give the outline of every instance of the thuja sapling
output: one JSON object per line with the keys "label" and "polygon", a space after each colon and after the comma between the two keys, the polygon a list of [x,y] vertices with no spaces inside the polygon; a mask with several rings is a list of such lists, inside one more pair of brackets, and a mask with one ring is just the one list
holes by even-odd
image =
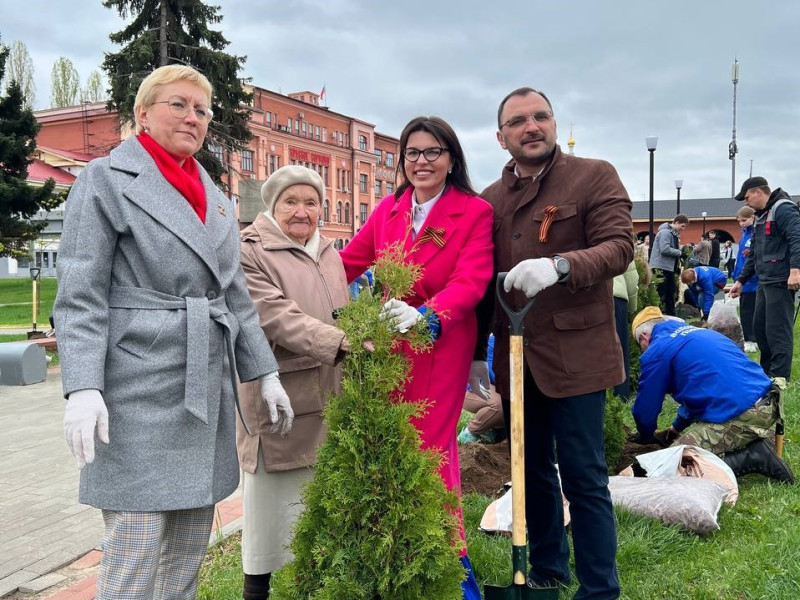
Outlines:
{"label": "thuja sapling", "polygon": [[459,498],[447,490],[437,472],[443,456],[433,451],[420,449],[420,436],[409,419],[426,411],[426,403],[411,404],[398,400],[398,393],[409,379],[410,364],[399,348],[406,343],[416,352],[427,352],[431,347],[430,332],[424,318],[402,336],[378,317],[385,300],[407,296],[422,267],[406,264],[400,244],[387,247],[373,268],[377,288],[373,294],[364,293],[338,313],[338,325],[346,334],[352,349],[343,361],[342,393],[329,399],[324,416],[329,431],[327,439],[319,450],[315,475],[303,493],[305,509],[297,524],[291,546],[295,559],[274,576],[271,598],[282,600],[414,600],[433,598],[440,600],[460,600],[464,571],[458,558],[461,544],[455,510]]}

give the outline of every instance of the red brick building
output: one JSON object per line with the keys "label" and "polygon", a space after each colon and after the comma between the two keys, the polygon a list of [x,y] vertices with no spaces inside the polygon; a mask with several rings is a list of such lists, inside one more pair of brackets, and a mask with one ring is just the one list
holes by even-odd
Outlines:
{"label": "red brick building", "polygon": [[[231,196],[239,201],[240,222],[249,224],[263,207],[260,197],[260,187],[270,174],[283,165],[300,164],[316,170],[325,182],[326,194],[320,223],[323,235],[336,240],[339,247],[347,243],[366,220],[376,204],[383,196],[395,192],[400,140],[376,131],[374,124],[336,112],[319,105],[319,95],[308,91],[285,95],[252,86],[253,100],[250,127],[253,137],[247,150],[233,153],[219,147],[210,148],[228,169],[223,178]],[[130,127],[121,126],[117,112],[107,112],[102,102],[72,107],[38,111],[34,114],[42,125],[37,141],[39,146],[92,156],[103,156],[133,132]]]}

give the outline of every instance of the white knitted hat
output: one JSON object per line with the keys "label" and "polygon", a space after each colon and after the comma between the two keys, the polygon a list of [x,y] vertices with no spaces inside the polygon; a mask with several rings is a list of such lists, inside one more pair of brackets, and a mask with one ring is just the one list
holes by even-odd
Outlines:
{"label": "white knitted hat", "polygon": [[315,171],[304,166],[296,165],[286,165],[276,170],[261,187],[261,196],[269,215],[273,215],[275,203],[284,190],[294,185],[303,184],[309,185],[315,188],[319,196],[320,204],[324,203],[324,184],[319,174]]}

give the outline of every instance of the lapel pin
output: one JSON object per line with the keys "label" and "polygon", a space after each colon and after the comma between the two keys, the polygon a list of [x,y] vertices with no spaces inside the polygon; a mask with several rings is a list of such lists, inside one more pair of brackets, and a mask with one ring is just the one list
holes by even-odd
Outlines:
{"label": "lapel pin", "polygon": [[218,204],[218,211],[223,217],[226,215],[226,211],[225,207],[220,204]]}

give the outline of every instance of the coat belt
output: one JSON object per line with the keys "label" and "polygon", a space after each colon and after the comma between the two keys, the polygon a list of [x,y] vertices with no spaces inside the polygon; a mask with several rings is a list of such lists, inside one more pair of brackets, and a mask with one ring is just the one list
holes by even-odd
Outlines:
{"label": "coat belt", "polygon": [[235,403],[243,423],[245,423],[239,401],[234,346],[227,316],[229,312],[224,296],[212,299],[203,296],[197,297],[180,297],[149,289],[129,286],[111,286],[108,299],[109,307],[115,308],[151,310],[185,310],[187,326],[186,365],[186,375],[184,391],[184,405],[187,411],[204,423],[208,424],[208,405],[209,319],[219,323],[223,328]]}

